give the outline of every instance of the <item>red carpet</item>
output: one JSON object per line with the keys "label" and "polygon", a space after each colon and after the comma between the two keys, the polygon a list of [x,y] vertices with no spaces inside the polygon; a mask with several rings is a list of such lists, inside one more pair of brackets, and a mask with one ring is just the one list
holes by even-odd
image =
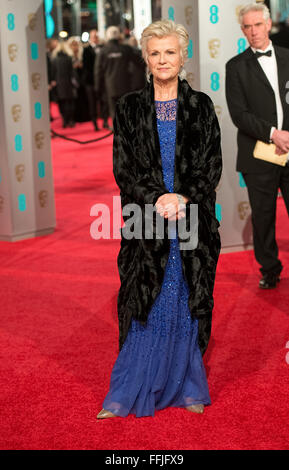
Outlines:
{"label": "red carpet", "polygon": [[[289,335],[289,250],[288,219],[282,199],[278,201],[278,224],[277,231],[282,260],[285,266],[280,284],[276,290],[262,292],[258,287],[259,273],[252,252],[221,255],[218,268],[215,292],[215,304],[212,337],[205,359],[212,401],[203,416],[194,415],[185,410],[172,408],[157,412],[154,418],[136,418],[132,416],[97,422],[96,417],[108,388],[111,369],[117,356],[118,330],[116,311],[116,300],[119,283],[116,262],[119,240],[93,240],[90,235],[90,226],[94,218],[90,216],[90,209],[97,201],[112,207],[112,196],[119,193],[112,176],[111,137],[97,143],[83,146],[56,139],[52,141],[56,196],[57,226],[55,233],[50,236],[13,243],[0,242],[1,323],[0,328],[1,359],[0,368],[0,449],[126,449],[173,450],[198,449],[289,449],[289,387]],[[87,140],[105,133],[92,133],[92,124],[86,123],[72,129],[66,129],[65,134]],[[59,121],[54,121],[52,126],[59,131]]]}

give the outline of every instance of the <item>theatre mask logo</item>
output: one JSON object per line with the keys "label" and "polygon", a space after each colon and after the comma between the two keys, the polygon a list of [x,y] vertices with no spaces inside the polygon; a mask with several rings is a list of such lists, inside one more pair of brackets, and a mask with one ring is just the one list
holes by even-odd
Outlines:
{"label": "theatre mask logo", "polygon": [[29,14],[28,15],[28,25],[31,31],[35,31],[35,30],[37,26],[37,15],[35,13],[31,13]]}
{"label": "theatre mask logo", "polygon": [[193,21],[193,7],[191,6],[186,6],[185,9],[185,14],[186,24],[190,26],[192,25]]}
{"label": "theatre mask logo", "polygon": [[218,58],[220,53],[220,49],[221,43],[220,39],[216,38],[212,39],[208,42],[210,56],[215,59],[216,58]]}
{"label": "theatre mask logo", "polygon": [[17,60],[18,52],[18,48],[17,44],[12,43],[14,44],[8,44],[8,52],[9,58],[11,62],[15,62]]}
{"label": "theatre mask logo", "polygon": [[42,131],[35,133],[35,142],[37,149],[42,149],[44,146],[45,135]]}
{"label": "theatre mask logo", "polygon": [[25,169],[25,165],[23,164],[19,164],[15,166],[15,172],[16,178],[18,182],[23,182],[24,180]]}
{"label": "theatre mask logo", "polygon": [[44,190],[41,190],[38,195],[39,203],[42,208],[45,208],[47,206],[48,202],[48,191]]}
{"label": "theatre mask logo", "polygon": [[41,77],[40,73],[36,72],[31,75],[32,86],[34,90],[39,90],[41,81]]}
{"label": "theatre mask logo", "polygon": [[21,105],[17,104],[12,106],[11,111],[12,117],[15,123],[19,122],[21,119],[22,112],[22,108]]}
{"label": "theatre mask logo", "polygon": [[250,206],[248,201],[243,201],[238,204],[238,209],[239,217],[241,220],[245,220],[246,219],[248,215],[250,210]]}

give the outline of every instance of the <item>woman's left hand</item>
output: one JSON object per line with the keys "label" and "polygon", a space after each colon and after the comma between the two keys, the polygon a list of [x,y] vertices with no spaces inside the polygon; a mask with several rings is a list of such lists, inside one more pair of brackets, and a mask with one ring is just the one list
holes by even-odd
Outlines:
{"label": "woman's left hand", "polygon": [[[184,208],[179,206],[181,206],[178,198],[176,194],[177,193],[166,193],[159,197],[156,203],[156,208],[158,213],[165,218],[167,218],[170,220],[174,220],[183,217],[184,212],[183,214],[182,209]],[[185,204],[188,200],[188,199],[184,197]]]}

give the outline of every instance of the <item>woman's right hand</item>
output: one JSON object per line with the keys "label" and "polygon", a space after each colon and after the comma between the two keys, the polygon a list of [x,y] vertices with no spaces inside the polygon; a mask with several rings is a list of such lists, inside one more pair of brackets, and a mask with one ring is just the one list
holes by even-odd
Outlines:
{"label": "woman's right hand", "polygon": [[[157,212],[163,217],[171,221],[180,219],[185,217],[184,206],[180,204],[176,194],[174,193],[168,193],[159,197],[156,203]],[[189,199],[184,198],[185,204]]]}
{"label": "woman's right hand", "polygon": [[180,211],[175,215],[168,217],[168,220],[171,221],[175,221],[181,219],[185,217],[185,214],[183,210]]}

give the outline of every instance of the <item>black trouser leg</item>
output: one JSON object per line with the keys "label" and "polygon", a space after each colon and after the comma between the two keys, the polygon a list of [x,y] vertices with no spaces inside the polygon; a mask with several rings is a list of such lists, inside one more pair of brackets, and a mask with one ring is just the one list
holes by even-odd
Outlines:
{"label": "black trouser leg", "polygon": [[252,213],[253,236],[255,257],[257,261],[261,266],[260,270],[263,275],[269,273],[279,274],[282,270],[282,266],[281,262],[278,258],[278,248],[275,237],[276,215],[276,204],[279,185],[281,172],[281,167],[272,165],[269,171],[265,173],[257,174],[244,173],[243,176],[247,186]]}
{"label": "black trouser leg", "polygon": [[112,120],[114,120],[116,104],[119,99],[119,97],[115,97],[109,96],[108,99],[109,109]]}
{"label": "black trouser leg", "polygon": [[75,99],[69,99],[67,105],[67,112],[69,123],[74,123],[75,104]]}
{"label": "black trouser leg", "polygon": [[86,90],[88,101],[90,117],[95,126],[96,125],[97,117],[97,95],[94,89],[94,86],[92,85],[86,85]]}
{"label": "black trouser leg", "polygon": [[107,97],[105,93],[104,93],[101,98],[100,100],[101,114],[101,115],[103,119],[104,123],[108,123],[107,122],[109,115],[109,109]]}
{"label": "black trouser leg", "polygon": [[59,110],[63,120],[63,124],[64,122],[64,109],[63,100],[58,100],[58,104]]}
{"label": "black trouser leg", "polygon": [[289,163],[287,167],[281,168],[281,173],[280,184],[279,186],[281,190],[285,205],[287,210],[288,215],[289,217]]}
{"label": "black trouser leg", "polygon": [[69,110],[68,101],[70,100],[62,99],[58,102],[60,112],[63,119],[63,125],[65,126],[68,124],[69,120]]}
{"label": "black trouser leg", "polygon": [[66,99],[62,100],[59,100],[59,108],[63,119],[63,123],[64,125],[68,125],[69,123],[74,122],[74,99]]}

